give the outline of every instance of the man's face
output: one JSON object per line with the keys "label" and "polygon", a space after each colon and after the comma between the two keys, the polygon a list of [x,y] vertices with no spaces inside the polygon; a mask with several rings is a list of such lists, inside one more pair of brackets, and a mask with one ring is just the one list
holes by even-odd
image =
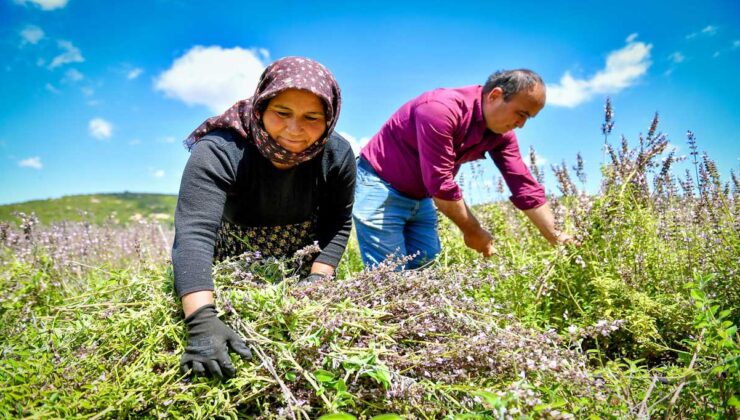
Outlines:
{"label": "man's face", "polygon": [[536,116],[545,104],[545,90],[544,86],[537,84],[531,89],[521,91],[511,96],[508,101],[504,100],[503,92],[500,87],[495,88],[483,97],[483,112],[487,127],[489,129],[495,133],[502,134],[517,128],[522,128],[528,119]]}

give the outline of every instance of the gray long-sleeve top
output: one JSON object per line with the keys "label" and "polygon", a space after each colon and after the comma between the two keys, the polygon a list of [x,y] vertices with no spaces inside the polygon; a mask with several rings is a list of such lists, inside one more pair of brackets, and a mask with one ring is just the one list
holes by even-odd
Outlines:
{"label": "gray long-sleeve top", "polygon": [[350,232],[356,170],[353,152],[348,142],[336,133],[332,134],[322,153],[309,161],[285,170],[278,169],[251,144],[231,130],[216,130],[205,136],[193,146],[182,177],[175,215],[175,237],[172,254],[176,290],[180,297],[191,292],[214,289],[211,274],[215,242],[222,219],[234,224],[245,226],[274,226],[304,222],[316,216],[318,242],[322,250],[316,261],[336,267],[346,247]]}

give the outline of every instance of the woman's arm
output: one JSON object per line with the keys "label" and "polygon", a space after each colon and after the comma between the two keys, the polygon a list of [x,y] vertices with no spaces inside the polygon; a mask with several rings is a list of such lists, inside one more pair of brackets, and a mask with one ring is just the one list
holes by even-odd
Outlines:
{"label": "woman's arm", "polygon": [[[211,275],[213,253],[217,235],[217,230],[220,225],[227,193],[235,178],[232,162],[227,153],[214,141],[205,138],[194,146],[183,173],[175,216],[175,237],[172,256],[176,289],[180,298],[195,292],[214,290]],[[197,310],[183,300],[183,309]]]}
{"label": "woman's arm", "polygon": [[336,267],[325,263],[317,262],[313,262],[310,273],[313,274],[315,273],[324,275],[325,276],[332,276]]}
{"label": "woman's arm", "polygon": [[[330,154],[322,163],[322,170],[327,170],[325,189],[320,195],[318,226],[319,241],[322,251],[313,264],[311,271],[326,274],[334,271],[344,252],[350,235],[352,224],[352,209],[354,198],[356,167],[354,155],[347,141],[342,138],[337,149],[324,151]],[[332,162],[335,158],[339,162]]]}
{"label": "woman's arm", "polygon": [[182,297],[182,303],[184,315],[185,319],[189,316],[199,308],[207,304],[214,304],[214,299],[213,292],[209,290],[205,290],[203,291],[195,292],[187,294]]}

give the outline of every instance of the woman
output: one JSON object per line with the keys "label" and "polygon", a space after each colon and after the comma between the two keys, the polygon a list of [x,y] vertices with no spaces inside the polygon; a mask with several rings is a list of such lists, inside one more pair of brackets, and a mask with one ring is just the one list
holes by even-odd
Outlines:
{"label": "woman", "polygon": [[184,143],[192,152],[183,174],[175,216],[176,235],[172,254],[176,290],[181,298],[189,335],[188,344],[181,362],[181,371],[204,375],[232,376],[235,371],[228,354],[228,347],[245,358],[252,355],[238,335],[218,319],[213,296],[212,261],[241,254],[246,249],[238,238],[248,238],[250,248],[272,256],[291,256],[297,250],[318,241],[321,251],[310,267],[310,274],[300,281],[306,282],[332,275],[344,251],[350,233],[355,177],[355,160],[349,143],[334,132],[340,109],[340,90],[332,74],[320,63],[302,57],[287,57],[273,63],[263,72],[253,97],[238,102],[222,115],[208,119],[192,133]]}

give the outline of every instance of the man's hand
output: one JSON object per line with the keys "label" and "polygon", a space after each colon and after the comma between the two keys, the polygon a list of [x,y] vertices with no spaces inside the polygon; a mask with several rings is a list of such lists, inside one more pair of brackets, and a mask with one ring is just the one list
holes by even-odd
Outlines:
{"label": "man's hand", "polygon": [[236,371],[228,354],[229,348],[244,358],[251,359],[252,355],[245,343],[234,331],[218,319],[215,305],[208,304],[199,308],[185,319],[189,334],[188,343],[180,363],[180,370],[183,375],[191,370],[197,375],[209,376],[214,375],[220,378],[235,376]]}
{"label": "man's hand", "polygon": [[493,239],[491,234],[483,228],[479,226],[477,229],[474,229],[469,232],[464,232],[464,241],[466,246],[479,252],[485,257],[489,257],[493,255],[494,250],[493,245]]}
{"label": "man's hand", "polygon": [[433,197],[434,202],[438,209],[460,228],[463,233],[466,246],[479,252],[485,257],[489,257],[494,253],[492,237],[488,231],[482,228],[478,220],[462,199],[455,201],[448,201]]}
{"label": "man's hand", "polygon": [[564,232],[557,232],[555,236],[558,245],[571,245],[580,246],[580,242],[574,237],[571,235]]}

